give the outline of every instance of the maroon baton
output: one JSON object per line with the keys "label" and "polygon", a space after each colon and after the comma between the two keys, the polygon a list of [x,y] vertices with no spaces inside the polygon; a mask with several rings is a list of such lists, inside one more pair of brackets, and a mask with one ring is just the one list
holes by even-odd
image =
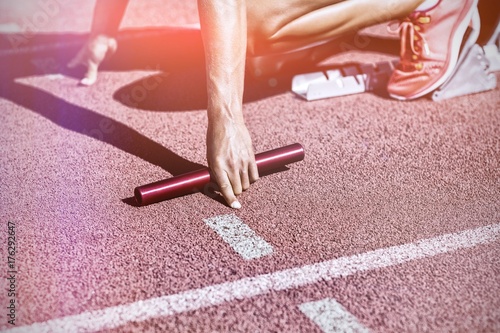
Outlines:
{"label": "maroon baton", "polygon": [[[134,195],[138,205],[143,206],[184,195],[200,191],[207,185],[210,184],[211,180],[209,169],[205,168],[152,183],[136,187],[134,191]],[[254,155],[259,173],[265,173],[304,159],[304,150],[301,144],[293,144]]]}

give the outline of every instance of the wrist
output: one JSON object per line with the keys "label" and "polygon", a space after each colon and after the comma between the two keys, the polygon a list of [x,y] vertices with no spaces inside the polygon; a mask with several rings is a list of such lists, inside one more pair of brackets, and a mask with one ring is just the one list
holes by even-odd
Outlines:
{"label": "wrist", "polygon": [[235,111],[234,109],[230,110],[223,108],[210,108],[210,106],[207,110],[207,114],[208,120],[209,125],[219,124],[236,125],[244,125],[244,119],[243,115],[241,111]]}
{"label": "wrist", "polygon": [[106,43],[110,40],[115,38],[113,35],[100,32],[96,33],[92,32],[89,35],[89,40],[96,42],[102,43]]}
{"label": "wrist", "polygon": [[230,97],[226,99],[209,98],[208,102],[207,113],[209,123],[218,122],[230,123],[237,124],[244,124],[244,120],[242,108],[242,103],[238,101],[234,101],[238,98],[232,98]]}

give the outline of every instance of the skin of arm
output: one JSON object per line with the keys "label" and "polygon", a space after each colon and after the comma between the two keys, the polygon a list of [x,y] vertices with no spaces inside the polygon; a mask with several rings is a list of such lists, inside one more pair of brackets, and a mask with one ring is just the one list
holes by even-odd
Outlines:
{"label": "skin of arm", "polygon": [[126,9],[129,2],[129,0],[98,0],[95,5],[94,9],[92,25],[91,32],[91,36],[101,35],[105,35],[111,37],[115,37],[118,31],[119,26],[123,18]]}
{"label": "skin of arm", "polygon": [[235,196],[247,189],[259,177],[249,132],[245,124],[242,109],[247,40],[246,5],[245,0],[198,0],[201,29],[204,45],[207,75],[208,106],[207,107],[208,125],[206,141],[207,147],[207,160],[213,176],[219,187],[221,194],[229,205],[233,208],[240,208],[241,205]]}

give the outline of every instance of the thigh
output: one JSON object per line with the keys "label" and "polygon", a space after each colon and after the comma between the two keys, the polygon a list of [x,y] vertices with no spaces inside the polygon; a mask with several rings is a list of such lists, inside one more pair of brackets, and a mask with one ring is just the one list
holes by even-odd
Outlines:
{"label": "thigh", "polygon": [[351,33],[368,26],[397,18],[406,15],[415,9],[424,0],[308,0],[283,0],[279,1],[259,0],[249,0],[247,4],[248,32],[248,50],[250,55],[260,55],[268,53],[291,51],[319,43],[328,41],[347,33]]}
{"label": "thigh", "polygon": [[270,48],[272,36],[279,32],[282,28],[301,17],[310,13],[343,1],[344,0],[247,0],[247,7],[248,41],[249,49],[249,53],[254,54],[266,53]]}

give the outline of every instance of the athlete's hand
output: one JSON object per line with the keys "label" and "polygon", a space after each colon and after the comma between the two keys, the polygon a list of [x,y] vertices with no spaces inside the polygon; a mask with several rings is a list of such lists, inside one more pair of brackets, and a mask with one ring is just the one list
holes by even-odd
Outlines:
{"label": "athlete's hand", "polygon": [[229,206],[236,209],[242,208],[236,196],[240,194],[245,190],[249,188],[251,183],[255,182],[259,177],[251,140],[249,132],[244,123],[226,119],[209,120],[207,135],[207,159],[209,166],[222,195]]}
{"label": "athlete's hand", "polygon": [[86,43],[72,60],[68,63],[68,67],[72,68],[81,65],[86,67],[86,73],[79,83],[82,85],[89,86],[95,83],[97,78],[98,68],[107,55],[114,53],[117,48],[117,42],[114,38],[104,35],[99,35],[95,36],[91,36]]}

